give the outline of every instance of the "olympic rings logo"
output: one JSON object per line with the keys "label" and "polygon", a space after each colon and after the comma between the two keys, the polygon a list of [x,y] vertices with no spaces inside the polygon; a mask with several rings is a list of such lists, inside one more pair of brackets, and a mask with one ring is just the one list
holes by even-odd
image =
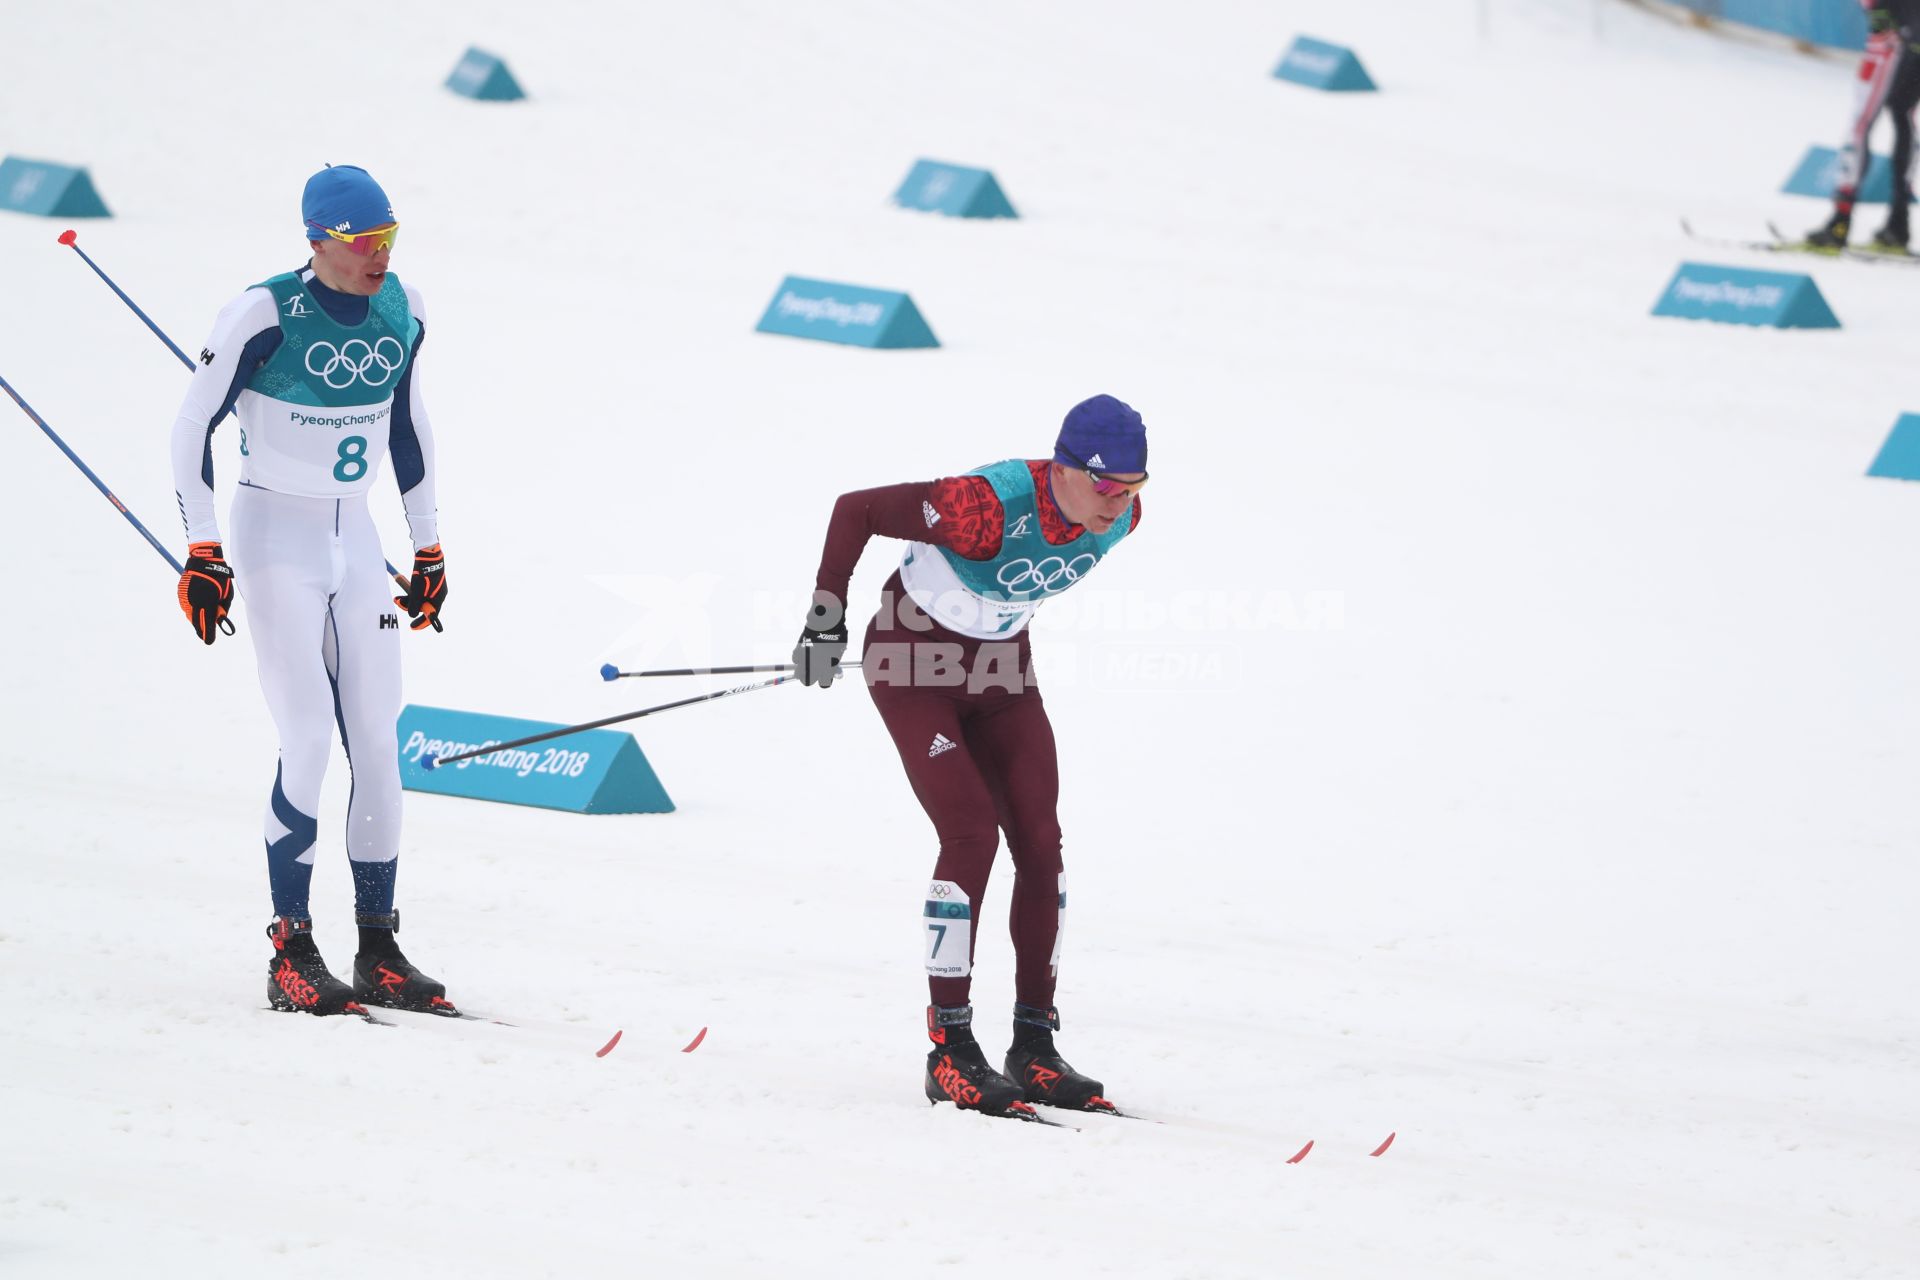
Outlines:
{"label": "olympic rings logo", "polygon": [[328,387],[342,391],[360,381],[371,387],[378,387],[386,383],[405,361],[405,347],[392,336],[382,336],[370,345],[365,339],[354,338],[337,347],[327,341],[316,341],[307,348],[305,366],[308,372],[323,379]]}
{"label": "olympic rings logo", "polygon": [[1099,557],[1089,553],[1083,553],[1069,561],[1057,556],[1049,556],[1037,562],[1026,558],[1008,561],[997,572],[996,579],[1003,588],[1017,595],[1048,594],[1070,587],[1094,567]]}

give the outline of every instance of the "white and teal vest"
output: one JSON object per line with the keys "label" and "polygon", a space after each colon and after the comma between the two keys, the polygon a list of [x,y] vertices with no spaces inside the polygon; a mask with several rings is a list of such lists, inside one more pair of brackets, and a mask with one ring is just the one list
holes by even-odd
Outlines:
{"label": "white and teal vest", "polygon": [[405,372],[419,328],[398,278],[389,273],[360,325],[337,324],[313,297],[297,273],[284,273],[254,286],[273,293],[284,340],[267,362],[251,376],[236,405],[242,433],[242,483],[293,495],[340,498],[369,490],[387,453],[395,391]]}
{"label": "white and teal vest", "polygon": [[1066,545],[1049,544],[1041,534],[1036,488],[1026,460],[1011,459],[975,469],[967,474],[985,477],[1003,506],[1004,522],[1000,551],[990,560],[971,560],[931,543],[910,542],[899,569],[904,587],[918,606],[943,626],[962,635],[980,639],[1007,638],[1023,630],[1041,603],[1081,581],[1132,528],[1131,504],[1108,532],[1099,535],[1085,529]]}

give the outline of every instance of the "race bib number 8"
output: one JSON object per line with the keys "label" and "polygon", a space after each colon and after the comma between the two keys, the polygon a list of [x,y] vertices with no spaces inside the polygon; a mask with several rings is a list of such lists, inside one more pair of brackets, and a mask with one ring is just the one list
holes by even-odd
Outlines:
{"label": "race bib number 8", "polygon": [[344,437],[338,444],[338,460],[333,469],[334,478],[345,483],[356,481],[366,474],[368,464],[365,455],[368,441],[363,436]]}

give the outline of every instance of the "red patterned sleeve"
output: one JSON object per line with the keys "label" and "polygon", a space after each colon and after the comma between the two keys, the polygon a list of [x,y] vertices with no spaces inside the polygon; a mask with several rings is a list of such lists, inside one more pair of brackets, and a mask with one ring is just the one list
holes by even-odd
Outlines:
{"label": "red patterned sleeve", "polygon": [[972,475],[941,479],[931,485],[927,502],[938,519],[929,522],[931,527],[921,536],[923,540],[945,547],[966,559],[987,561],[999,552],[1004,528],[1004,508],[985,477]]}

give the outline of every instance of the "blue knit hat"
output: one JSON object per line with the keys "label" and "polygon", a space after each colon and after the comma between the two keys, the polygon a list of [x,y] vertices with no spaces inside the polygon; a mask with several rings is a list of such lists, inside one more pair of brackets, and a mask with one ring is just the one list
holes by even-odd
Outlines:
{"label": "blue knit hat", "polygon": [[303,193],[302,208],[307,240],[325,239],[327,229],[345,232],[359,232],[396,222],[390,202],[382,189],[365,170],[355,166],[339,165],[325,168],[308,179]]}
{"label": "blue knit hat", "polygon": [[1147,471],[1147,444],[1145,428],[1141,415],[1128,405],[1109,395],[1101,394],[1075,405],[1066,415],[1056,441],[1054,460],[1064,465],[1089,467],[1099,471],[1127,474]]}

